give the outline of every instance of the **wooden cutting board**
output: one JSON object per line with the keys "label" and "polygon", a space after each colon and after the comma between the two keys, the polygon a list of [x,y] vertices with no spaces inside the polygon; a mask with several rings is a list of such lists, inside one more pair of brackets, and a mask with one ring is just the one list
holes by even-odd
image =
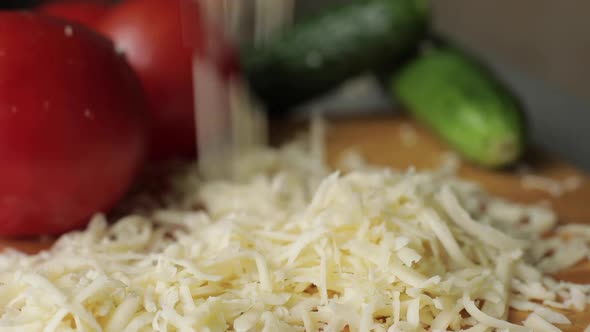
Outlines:
{"label": "wooden cutting board", "polygon": [[[439,167],[443,159],[450,149],[434,137],[426,130],[407,118],[396,115],[379,115],[330,120],[327,133],[328,151],[328,159],[332,164],[345,151],[353,147],[359,149],[370,163],[390,166],[404,169],[413,165],[418,169]],[[490,171],[475,167],[463,162],[458,172],[463,176],[481,183],[492,193],[520,202],[535,202],[545,201],[552,205],[563,223],[590,223],[590,177],[569,164],[558,159],[537,153],[525,159],[525,163],[535,175],[560,180],[573,177],[581,179],[581,185],[576,189],[557,197],[543,191],[527,189],[522,184],[522,177],[516,170]],[[50,241],[0,239],[0,248],[10,247],[33,253],[49,246]],[[576,267],[558,274],[557,278],[580,283],[590,283],[590,263],[586,262]],[[564,331],[583,331],[590,323],[590,308],[584,313],[563,312],[574,322],[572,326],[563,327]],[[285,132],[292,132],[293,126],[279,126],[274,129],[274,136],[285,136]],[[526,317],[526,313],[511,312],[511,320],[518,323]]]}

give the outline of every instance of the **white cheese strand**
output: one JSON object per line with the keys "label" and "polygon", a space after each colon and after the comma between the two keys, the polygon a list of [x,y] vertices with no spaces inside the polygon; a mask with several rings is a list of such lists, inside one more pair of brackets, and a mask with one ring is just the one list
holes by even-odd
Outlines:
{"label": "white cheese strand", "polygon": [[443,206],[454,222],[471,235],[474,236],[484,243],[496,248],[503,249],[518,249],[526,246],[526,242],[514,239],[487,225],[474,221],[460,205],[448,186],[444,186],[440,194],[440,201]]}
{"label": "white cheese strand", "polygon": [[535,313],[531,313],[523,323],[523,325],[530,328],[535,332],[562,332],[562,330],[558,328],[546,321],[540,316]]}
{"label": "white cheese strand", "polygon": [[511,331],[520,332],[529,332],[529,330],[525,327],[510,323],[506,321],[498,319],[488,315],[483,312],[476,306],[474,301],[471,300],[467,294],[465,294],[462,299],[462,303],[468,313],[477,320],[482,323],[488,326],[500,329],[507,329]]}
{"label": "white cheese strand", "polygon": [[425,212],[421,217],[426,220],[438,238],[442,245],[447,251],[449,255],[455,262],[461,266],[465,267],[469,267],[473,266],[473,262],[470,261],[465,255],[456,241],[451,232],[446,224],[441,221],[439,217],[434,211],[430,210]]}

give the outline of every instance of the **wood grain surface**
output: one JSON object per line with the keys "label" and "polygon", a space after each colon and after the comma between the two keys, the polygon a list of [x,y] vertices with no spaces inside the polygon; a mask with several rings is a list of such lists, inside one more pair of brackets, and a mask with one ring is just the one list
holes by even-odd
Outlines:
{"label": "wood grain surface", "polygon": [[[450,149],[421,127],[405,117],[380,115],[330,120],[327,133],[328,159],[332,164],[345,151],[352,147],[360,150],[369,162],[403,169],[414,165],[418,169],[436,168],[440,166],[443,159]],[[558,214],[562,223],[590,223],[590,177],[567,163],[543,154],[538,153],[525,159],[524,162],[534,174],[559,180],[575,176],[583,181],[578,188],[559,197],[554,197],[547,192],[523,188],[521,175],[515,170],[489,171],[462,162],[459,171],[460,175],[480,183],[493,193],[516,201],[533,203],[544,201],[550,204]],[[34,253],[52,245],[50,240],[41,241],[32,239],[26,240],[16,240],[0,239],[0,248],[15,248],[30,253]],[[569,270],[558,273],[557,278],[580,283],[590,283],[590,264],[585,262]],[[590,309],[583,313],[564,312],[572,321],[573,325],[560,327],[565,331],[583,331],[590,323]],[[274,129],[274,136],[286,136],[285,132],[292,132],[292,126],[279,126]],[[512,312],[510,319],[518,324],[526,317],[526,313]]]}

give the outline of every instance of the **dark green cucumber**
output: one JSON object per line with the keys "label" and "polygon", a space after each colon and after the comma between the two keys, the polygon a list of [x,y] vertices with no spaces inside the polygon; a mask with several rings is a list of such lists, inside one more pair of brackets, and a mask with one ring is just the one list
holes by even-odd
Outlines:
{"label": "dark green cucumber", "polygon": [[359,0],[337,7],[298,23],[290,29],[265,46],[243,51],[241,58],[243,67],[252,89],[272,111],[282,111],[332,90],[348,79],[358,75],[378,68],[384,63],[403,55],[414,47],[423,36],[427,26],[428,12],[426,0]]}
{"label": "dark green cucumber", "polygon": [[491,72],[465,54],[452,47],[443,47],[429,50],[409,63],[393,76],[391,86],[394,97],[402,104],[419,120],[432,129],[465,157],[481,165],[492,167],[502,167],[516,161],[524,151],[526,143],[526,129],[524,115],[517,99]]}

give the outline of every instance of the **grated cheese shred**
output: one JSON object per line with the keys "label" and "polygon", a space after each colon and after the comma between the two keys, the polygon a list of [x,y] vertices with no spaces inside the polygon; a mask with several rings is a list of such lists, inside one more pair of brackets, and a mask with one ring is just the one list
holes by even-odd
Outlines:
{"label": "grated cheese shred", "polygon": [[[585,311],[590,298],[590,286],[557,281],[544,274],[556,270],[550,258],[559,256],[565,234],[587,258],[590,244],[590,228],[580,225],[559,227],[554,238],[542,239],[558,223],[554,213],[546,208],[519,205],[490,196],[475,184],[459,179],[447,171],[400,171],[368,165],[358,156],[348,153],[345,171],[331,173],[323,161],[323,149],[303,141],[295,141],[279,149],[253,152],[240,163],[239,178],[231,182],[201,179],[194,165],[183,166],[172,173],[169,182],[173,188],[160,197],[161,203],[145,207],[146,192],[131,197],[123,217],[109,224],[103,215],[95,216],[85,231],[66,234],[48,251],[30,256],[9,249],[0,255],[0,331],[292,331],[492,331],[560,331],[554,324],[572,324],[567,317],[551,308]],[[507,322],[509,308],[532,312],[524,322]],[[558,265],[561,270],[585,258],[579,255]],[[541,220],[522,230],[520,219]]]}

